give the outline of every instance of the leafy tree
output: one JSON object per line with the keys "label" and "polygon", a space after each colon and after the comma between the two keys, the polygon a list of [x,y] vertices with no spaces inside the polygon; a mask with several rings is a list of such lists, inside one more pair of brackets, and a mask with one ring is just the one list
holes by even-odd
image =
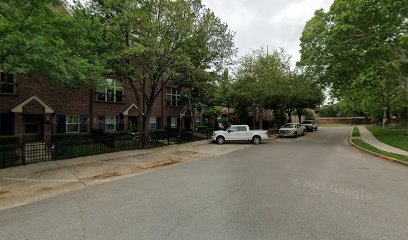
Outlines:
{"label": "leafy tree", "polygon": [[312,80],[308,79],[303,75],[291,72],[289,63],[290,57],[282,50],[274,51],[270,54],[265,53],[262,49],[250,54],[241,59],[241,64],[238,69],[236,82],[234,84],[234,98],[237,105],[242,106],[249,107],[254,103],[259,107],[265,109],[272,109],[274,113],[275,121],[279,126],[286,122],[285,112],[289,115],[289,120],[294,109],[301,114],[305,108],[313,108],[322,101],[322,90]]}
{"label": "leafy tree", "polygon": [[293,100],[288,102],[290,103],[289,107],[296,110],[298,117],[299,122],[301,122],[301,116],[307,114],[306,108],[310,108],[314,109],[320,104],[322,103],[324,98],[323,93],[319,86],[316,83],[302,75],[297,74],[292,77],[293,80],[288,84],[291,86],[291,88],[297,90],[289,93],[287,97]]}
{"label": "leafy tree", "polygon": [[284,107],[287,84],[284,83],[290,71],[289,62],[290,58],[283,50],[275,51],[270,54],[265,53],[264,49],[260,49],[249,54],[241,59],[239,67],[236,74],[236,80],[233,93],[236,104],[242,107],[250,107],[254,104],[263,109],[271,109],[274,111],[275,121],[280,122],[276,117],[278,114],[278,110]]}
{"label": "leafy tree", "polygon": [[331,88],[333,96],[341,100],[353,98],[363,111],[371,116],[378,115],[378,112],[372,112],[373,109],[380,109],[383,113],[384,124],[389,119],[391,103],[396,92],[400,91],[401,79],[396,75],[400,74],[400,67],[395,64],[389,64],[394,57],[393,52],[399,40],[404,34],[403,26],[406,22],[408,10],[408,5],[402,0],[374,0],[335,0],[329,12],[325,13],[321,10],[316,11],[314,17],[308,21],[304,29],[301,40],[301,60],[299,64],[309,76],[313,77],[321,84]]}
{"label": "leafy tree", "polygon": [[36,1],[16,0],[5,0],[0,3],[0,66],[2,70],[7,73],[23,74],[24,73],[38,73],[46,75],[50,79],[68,85],[75,85],[79,83],[84,83],[91,84],[97,82],[104,73],[104,63],[103,59],[98,58],[93,48],[93,40],[91,35],[92,23],[80,24],[71,17],[61,1],[51,0]]}
{"label": "leafy tree", "polygon": [[210,119],[213,119],[215,124],[215,128],[218,128],[219,126],[217,121],[219,117],[220,117],[222,112],[221,111],[220,107],[216,106],[212,106],[214,107],[209,107],[204,111],[203,116]]}
{"label": "leafy tree", "polygon": [[223,22],[209,9],[202,5],[201,0],[143,0],[137,1],[91,0],[87,5],[77,4],[76,11],[88,18],[96,17],[101,24],[99,28],[105,42],[109,47],[101,47],[101,55],[107,57],[113,69],[112,74],[123,82],[129,83],[132,87],[140,113],[143,117],[143,132],[147,132],[149,119],[154,104],[157,98],[166,87],[192,85],[191,81],[204,82],[208,81],[209,72],[226,64],[231,56],[235,54],[235,50],[233,42],[233,34]]}

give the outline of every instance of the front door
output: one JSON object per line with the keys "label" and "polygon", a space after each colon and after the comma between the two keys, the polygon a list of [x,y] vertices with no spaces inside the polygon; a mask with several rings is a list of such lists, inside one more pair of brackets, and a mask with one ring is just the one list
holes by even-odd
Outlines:
{"label": "front door", "polygon": [[128,131],[132,133],[138,133],[138,117],[136,116],[128,116]]}
{"label": "front door", "polygon": [[185,117],[184,120],[184,128],[187,129],[191,129],[191,124],[192,118],[190,117]]}
{"label": "front door", "polygon": [[44,115],[24,115],[23,117],[24,131],[23,139],[25,142],[42,141],[44,137]]}

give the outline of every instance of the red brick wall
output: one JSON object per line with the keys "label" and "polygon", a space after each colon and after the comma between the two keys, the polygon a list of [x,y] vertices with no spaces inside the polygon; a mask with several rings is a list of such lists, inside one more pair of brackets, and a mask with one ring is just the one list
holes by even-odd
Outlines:
{"label": "red brick wall", "polygon": [[[124,84],[124,103],[114,103],[100,102],[96,100],[96,95],[95,91],[91,91],[90,88],[82,86],[71,88],[49,81],[45,77],[37,75],[18,75],[16,78],[16,90],[14,95],[0,95],[0,113],[4,112],[8,112],[15,106],[34,94],[54,110],[56,115],[81,115],[91,118],[89,129],[97,128],[97,122],[98,116],[118,116],[128,107],[133,103],[137,104],[133,91],[130,85]],[[156,100],[151,114],[152,116],[161,117],[162,124],[167,127],[167,116],[180,116],[181,111],[184,111],[182,107],[176,107],[166,106],[166,89],[164,89],[163,101],[161,93]],[[34,100],[23,108],[24,113],[35,114],[44,114],[44,107]],[[15,134],[21,134],[22,129],[20,121],[20,117],[16,117]],[[54,116],[52,121],[53,125],[52,127],[54,134],[56,131],[56,117]],[[138,106],[140,110],[143,107]],[[162,114],[162,105],[163,107],[163,115]]]}
{"label": "red brick wall", "polygon": [[319,124],[371,124],[371,120],[367,118],[316,118],[316,122]]}
{"label": "red brick wall", "polygon": [[18,75],[16,78],[16,93],[13,95],[0,95],[0,112],[7,112],[16,105],[34,94],[41,99],[46,104],[56,111],[56,114],[72,114],[89,115],[89,90],[83,87],[79,88],[66,88],[56,83],[53,83],[49,81],[44,77],[36,75],[32,76],[28,75]]}
{"label": "red brick wall", "polygon": [[24,114],[36,114],[40,115],[45,113],[45,109],[43,105],[36,101],[32,101],[28,103],[23,107],[23,110]]}

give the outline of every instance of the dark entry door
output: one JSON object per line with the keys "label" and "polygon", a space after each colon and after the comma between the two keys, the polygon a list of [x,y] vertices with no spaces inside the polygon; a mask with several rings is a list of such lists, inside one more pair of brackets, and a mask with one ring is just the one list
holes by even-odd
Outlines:
{"label": "dark entry door", "polygon": [[131,132],[137,133],[138,131],[138,117],[136,116],[128,116],[128,131]]}
{"label": "dark entry door", "polygon": [[184,128],[187,129],[191,129],[191,124],[192,118],[190,117],[185,117],[184,120],[185,121],[184,124]]}
{"label": "dark entry door", "polygon": [[44,136],[44,115],[24,115],[23,118],[24,130],[23,128],[24,133],[23,140],[26,142],[38,141],[42,141]]}

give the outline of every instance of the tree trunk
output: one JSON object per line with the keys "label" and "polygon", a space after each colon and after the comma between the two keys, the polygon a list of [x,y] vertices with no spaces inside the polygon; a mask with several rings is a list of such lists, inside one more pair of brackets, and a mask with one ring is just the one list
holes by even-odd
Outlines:
{"label": "tree trunk", "polygon": [[389,124],[390,118],[390,107],[387,105],[383,107],[383,114],[382,127],[385,128],[385,126]]}
{"label": "tree trunk", "polygon": [[277,109],[275,108],[276,109],[272,109],[274,117],[275,122],[279,130],[280,127],[280,124],[278,120],[278,118]]}
{"label": "tree trunk", "polygon": [[301,123],[301,119],[303,111],[303,109],[297,109],[297,112],[299,123]]}
{"label": "tree trunk", "polygon": [[143,117],[143,129],[142,142],[142,146],[144,149],[148,148],[149,142],[149,128],[150,118],[153,106],[153,104],[149,102],[146,106],[146,109],[145,114]]}
{"label": "tree trunk", "polygon": [[292,121],[292,110],[290,109],[287,110],[288,118],[288,123],[291,123]]}

